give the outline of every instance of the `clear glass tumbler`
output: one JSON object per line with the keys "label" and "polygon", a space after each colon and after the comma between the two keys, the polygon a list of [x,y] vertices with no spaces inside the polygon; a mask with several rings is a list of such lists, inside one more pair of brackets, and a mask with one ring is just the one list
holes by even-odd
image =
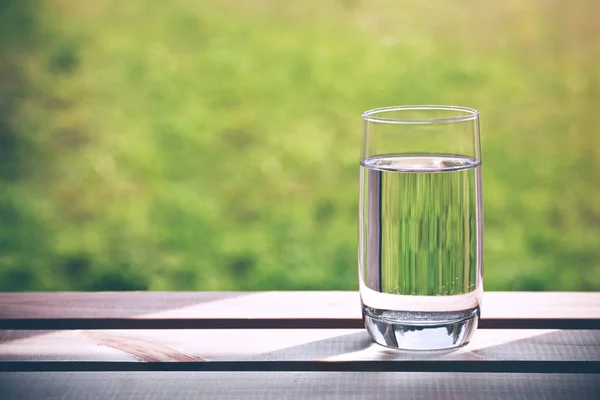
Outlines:
{"label": "clear glass tumbler", "polygon": [[483,290],[483,223],[479,115],[475,109],[452,106],[426,106],[388,107],[368,111],[363,114],[363,136],[361,162],[359,227],[359,279],[363,315],[366,328],[375,342],[393,348],[417,350],[447,349],[467,344],[477,327]]}

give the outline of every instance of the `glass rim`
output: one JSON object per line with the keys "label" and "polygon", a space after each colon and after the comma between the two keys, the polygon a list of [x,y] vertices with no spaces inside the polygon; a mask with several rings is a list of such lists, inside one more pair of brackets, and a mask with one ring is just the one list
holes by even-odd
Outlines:
{"label": "glass rim", "polygon": [[[373,122],[393,124],[444,124],[474,120],[478,120],[479,112],[475,109],[461,106],[439,105],[408,105],[404,106],[391,106],[373,109],[364,112],[362,115],[363,120],[369,122]],[[442,118],[389,118],[377,116],[379,114],[383,114],[395,111],[455,111],[463,114],[454,116]]]}

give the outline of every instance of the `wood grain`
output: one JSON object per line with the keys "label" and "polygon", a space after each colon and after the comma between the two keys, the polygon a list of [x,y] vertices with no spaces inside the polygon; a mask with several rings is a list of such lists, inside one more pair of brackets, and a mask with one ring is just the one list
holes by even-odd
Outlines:
{"label": "wood grain", "polygon": [[[294,329],[361,328],[362,324],[360,312],[360,299],[357,292],[323,292],[185,293],[127,292],[123,293],[34,293],[22,294],[0,293],[0,329],[226,329],[267,329],[271,328]],[[513,292],[486,292],[483,298],[481,327],[491,329],[519,328],[524,329],[600,329],[600,293],[567,293],[555,292],[535,293]]]}
{"label": "wood grain", "polygon": [[0,361],[95,361],[136,362],[244,361],[269,362],[309,361],[330,362],[377,361],[429,361],[526,362],[591,362],[600,363],[600,330],[479,330],[467,346],[452,351],[416,352],[392,350],[373,344],[365,330],[196,330],[69,331],[42,332],[36,335],[27,335],[22,331],[5,331],[0,333]]}
{"label": "wood grain", "polygon": [[145,317],[152,318],[152,314],[187,308],[202,309],[204,305],[216,301],[226,301],[232,298],[249,295],[242,292],[88,292],[66,292],[34,293],[0,293],[0,318],[120,318]]}
{"label": "wood grain", "polygon": [[5,400],[45,399],[50,400],[107,400],[111,399],[142,400],[246,399],[250,400],[269,399],[337,399],[341,400],[364,399],[488,399],[597,399],[600,392],[600,375],[586,374],[527,374],[378,372],[127,372],[19,372],[0,374],[0,386]]}

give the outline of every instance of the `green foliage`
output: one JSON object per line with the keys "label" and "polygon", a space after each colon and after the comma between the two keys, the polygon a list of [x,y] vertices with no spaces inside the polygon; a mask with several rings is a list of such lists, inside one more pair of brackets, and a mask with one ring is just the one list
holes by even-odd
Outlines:
{"label": "green foliage", "polygon": [[232,1],[92,1],[0,0],[0,290],[182,290],[353,289],[357,287],[358,161],[362,110],[388,105],[434,103],[477,107],[482,113],[486,289],[521,290],[600,290],[600,114],[598,110],[600,87],[600,36],[592,2],[502,2],[491,4],[476,1],[420,2],[309,1],[284,3],[272,0]]}

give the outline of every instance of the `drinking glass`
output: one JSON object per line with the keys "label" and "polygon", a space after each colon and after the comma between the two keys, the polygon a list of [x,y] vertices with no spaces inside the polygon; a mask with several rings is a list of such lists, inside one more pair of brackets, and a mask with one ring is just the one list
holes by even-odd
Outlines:
{"label": "drinking glass", "polygon": [[479,114],[476,110],[464,107],[423,105],[390,107],[371,110],[364,113],[361,162],[359,228],[359,285],[365,326],[375,342],[393,348],[419,350],[447,349],[467,344],[478,325],[483,287],[483,224]]}

